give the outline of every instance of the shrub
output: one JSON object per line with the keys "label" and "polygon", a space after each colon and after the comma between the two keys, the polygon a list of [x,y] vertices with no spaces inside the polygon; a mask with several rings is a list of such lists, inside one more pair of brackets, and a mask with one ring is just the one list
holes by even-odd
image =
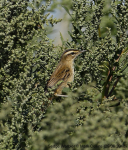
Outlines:
{"label": "shrub", "polygon": [[[128,1],[102,1],[72,0],[72,13],[65,7],[67,13],[71,16],[73,28],[69,33],[72,39],[71,42],[65,41],[61,38],[63,43],[62,47],[54,47],[51,40],[48,39],[45,24],[54,24],[60,21],[48,16],[45,11],[50,3],[49,1],[44,5],[39,5],[38,10],[32,2],[19,0],[17,1],[11,1],[1,2],[1,8],[0,49],[1,56],[0,61],[0,93],[1,107],[0,117],[1,127],[0,133],[1,149],[57,149],[97,149],[108,148],[127,147],[127,140],[128,134],[127,125],[128,121],[127,117],[128,113],[127,107],[128,101],[127,95],[128,83],[127,75],[128,57],[128,32]],[[75,62],[75,79],[68,93],[68,98],[59,98],[59,103],[55,97],[51,103],[48,98],[49,94],[45,94],[44,90],[46,83],[57,63],[62,48],[74,48],[83,49],[87,50],[86,54],[79,56]],[[46,111],[42,111],[43,106]],[[49,104],[44,106],[43,104]]]}

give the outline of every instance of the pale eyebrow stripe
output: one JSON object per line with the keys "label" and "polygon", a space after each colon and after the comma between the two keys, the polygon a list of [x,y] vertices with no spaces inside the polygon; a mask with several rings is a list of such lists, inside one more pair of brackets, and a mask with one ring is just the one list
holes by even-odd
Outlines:
{"label": "pale eyebrow stripe", "polygon": [[[71,51],[68,52],[67,52],[63,55],[67,55],[71,53]],[[76,53],[78,51],[72,51],[72,52]]]}

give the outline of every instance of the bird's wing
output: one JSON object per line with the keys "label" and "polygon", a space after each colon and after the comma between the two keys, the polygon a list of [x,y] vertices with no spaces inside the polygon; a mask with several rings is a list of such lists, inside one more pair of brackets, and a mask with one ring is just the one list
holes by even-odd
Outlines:
{"label": "bird's wing", "polygon": [[49,81],[48,82],[47,87],[52,87],[56,85],[59,81],[66,81],[69,77],[71,75],[70,70],[69,68],[62,68],[56,71],[55,72],[51,77]]}

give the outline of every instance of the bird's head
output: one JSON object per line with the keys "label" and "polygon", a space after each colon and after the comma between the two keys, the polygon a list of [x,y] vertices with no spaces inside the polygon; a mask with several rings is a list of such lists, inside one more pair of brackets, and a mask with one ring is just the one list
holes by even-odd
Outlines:
{"label": "bird's head", "polygon": [[61,57],[60,61],[72,61],[80,54],[86,51],[86,50],[81,51],[79,50],[73,49],[69,49],[65,51],[64,51]]}

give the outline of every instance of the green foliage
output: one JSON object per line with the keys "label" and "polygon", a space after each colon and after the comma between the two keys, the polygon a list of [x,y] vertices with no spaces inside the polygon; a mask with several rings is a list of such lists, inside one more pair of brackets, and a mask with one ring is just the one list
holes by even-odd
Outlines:
{"label": "green foliage", "polygon": [[114,1],[81,1],[83,2],[77,1],[73,1],[73,11],[70,15],[72,19],[73,29],[70,34],[72,38],[72,42],[64,46],[77,48],[82,49],[86,49],[87,51],[86,55],[81,57],[78,64],[83,67],[79,67],[77,73],[75,74],[75,78],[79,83],[74,85],[75,86],[95,81],[96,83],[96,87],[102,94],[102,98],[112,96],[111,94],[115,90],[110,86],[114,86],[118,80],[122,77],[127,78],[127,73],[128,59],[127,55],[128,51],[128,35],[127,31],[128,27],[128,21],[127,17],[128,13],[128,6],[127,2],[123,3],[124,2]]}
{"label": "green foliage", "polygon": [[[72,15],[66,6],[63,7],[71,17],[73,28],[69,33],[72,39],[70,43],[65,41],[62,35],[60,36],[64,46],[55,48],[50,39],[48,39],[45,25],[53,25],[61,20],[51,18],[47,12],[50,1],[47,1],[43,6],[41,1],[27,1],[19,0],[17,1],[1,1],[0,10],[0,14],[1,18],[0,23],[0,106],[0,134],[1,149],[29,149],[34,150],[51,149],[82,149],[86,148],[90,149],[115,148],[119,147],[124,148],[128,146],[127,137],[128,139],[128,131],[127,127],[128,121],[127,117],[128,115],[128,77],[127,79],[128,65],[128,0],[120,1],[116,0],[112,1],[98,1],[94,0],[90,1],[86,0],[81,1],[77,0],[72,0]],[[52,105],[49,98],[49,93],[45,93],[45,86],[52,72],[55,68],[62,48],[70,48],[87,49],[86,53],[79,56],[75,62],[75,79],[69,91],[66,87],[63,91],[68,93],[68,98],[53,98]],[[50,94],[54,92],[49,89]]]}
{"label": "green foliage", "polygon": [[[30,2],[20,0],[18,1],[8,1],[4,3],[1,2],[1,11],[0,15],[2,19],[1,20],[1,24],[0,35],[1,33],[0,54],[1,57],[0,62],[0,89],[1,111],[1,124],[4,124],[0,127],[4,130],[1,130],[1,141],[2,149],[25,149],[26,145],[26,139],[30,136],[28,127],[30,123],[33,127],[33,131],[37,129],[34,129],[38,124],[43,116],[42,109],[43,99],[48,102],[48,100],[44,92],[45,84],[47,81],[50,74],[49,70],[50,70],[49,66],[52,67],[55,62],[52,52],[53,46],[52,42],[48,39],[44,25],[49,23],[52,24],[56,23],[61,20],[51,18],[47,19],[48,14],[43,15],[42,10],[44,12],[48,5],[40,7],[38,10],[34,9],[34,5],[31,3],[32,10],[28,10],[28,4],[30,7]],[[5,106],[8,107],[8,111],[3,111]]]}

